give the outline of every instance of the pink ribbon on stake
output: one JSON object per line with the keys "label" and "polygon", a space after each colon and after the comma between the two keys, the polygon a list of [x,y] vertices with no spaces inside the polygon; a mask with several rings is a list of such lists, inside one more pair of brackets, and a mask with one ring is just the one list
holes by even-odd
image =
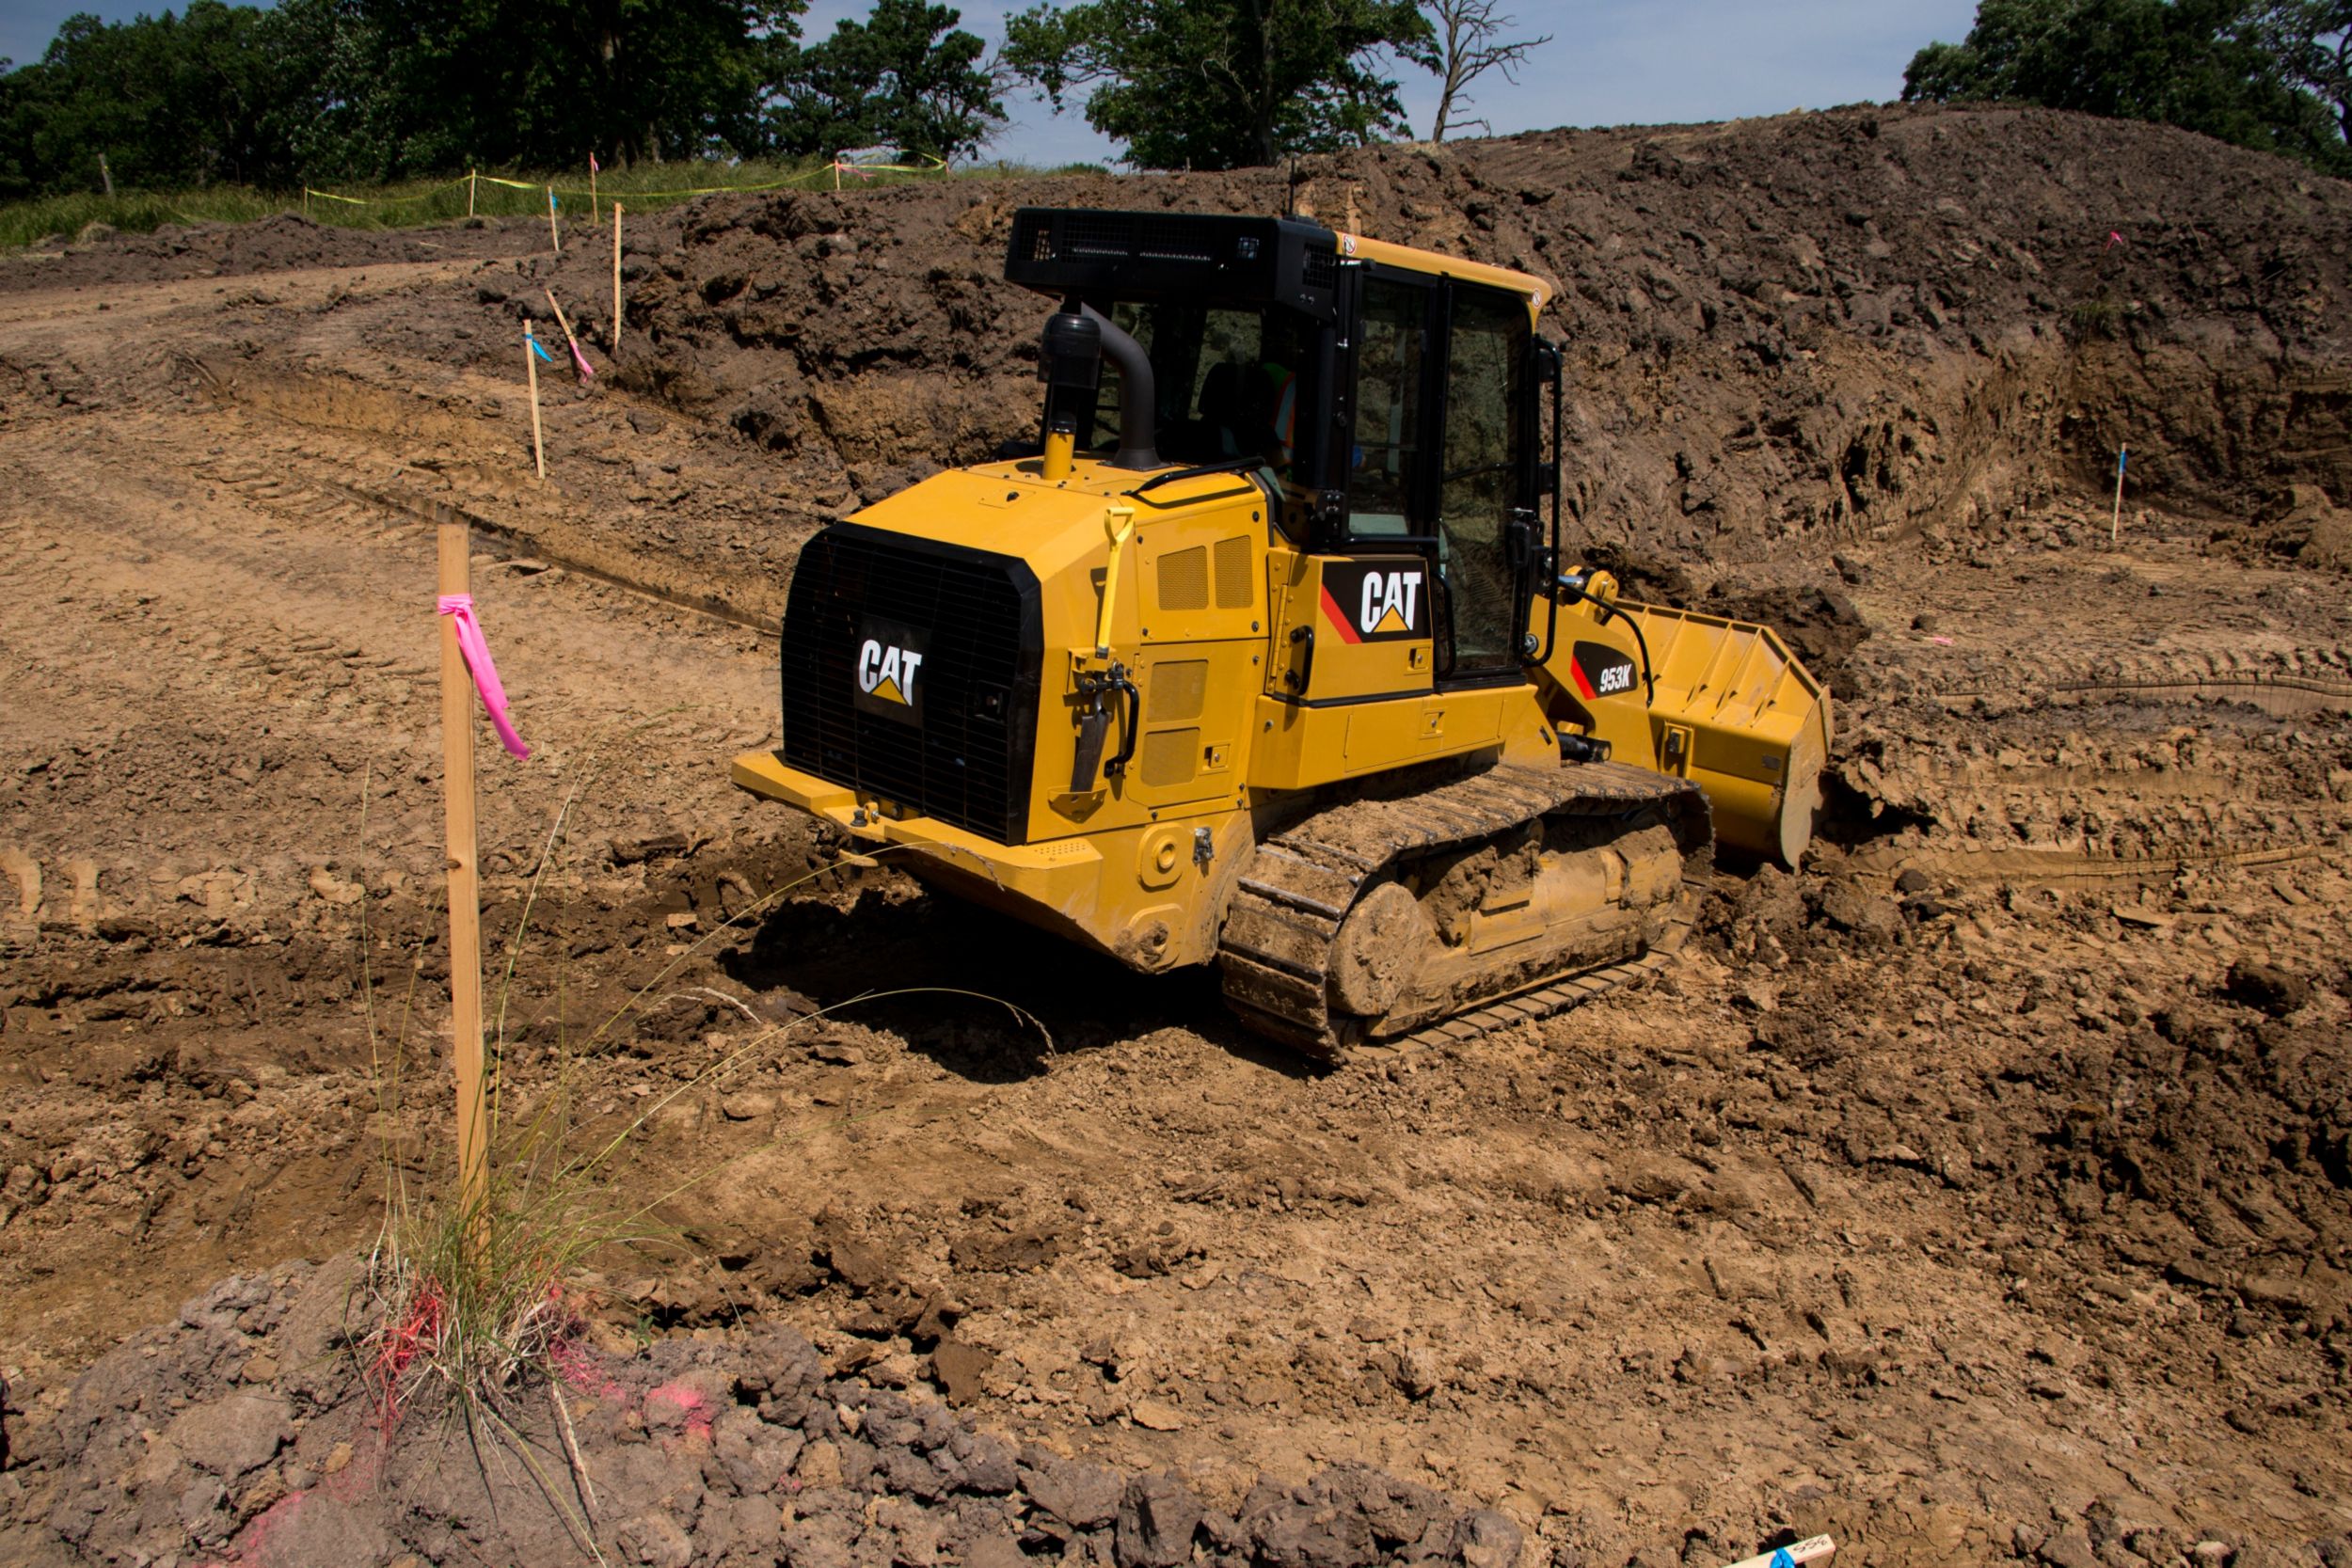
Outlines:
{"label": "pink ribbon on stake", "polygon": [[486,712],[503,745],[516,758],[527,758],[531,750],[520,738],[509,718],[507,701],[469,594],[441,595],[437,600],[437,613],[453,617],[462,657],[473,678]]}

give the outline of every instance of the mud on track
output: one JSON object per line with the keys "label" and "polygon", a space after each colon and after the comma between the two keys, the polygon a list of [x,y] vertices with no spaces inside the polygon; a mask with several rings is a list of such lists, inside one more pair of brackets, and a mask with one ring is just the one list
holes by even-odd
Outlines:
{"label": "mud on track", "polygon": [[[0,296],[0,871],[1,1365],[37,1421],[58,1409],[74,1370],[226,1273],[326,1255],[373,1232],[382,1151],[421,1175],[437,1161],[438,790],[429,523],[453,507],[477,523],[477,594],[534,757],[484,762],[490,938],[502,942],[542,871],[506,1019],[518,1106],[564,1081],[580,1116],[608,1127],[731,1061],[657,1117],[624,1180],[659,1193],[696,1256],[612,1260],[613,1334],[781,1318],[808,1334],[834,1370],[936,1394],[950,1340],[956,1396],[986,1425],[1064,1449],[1173,1468],[1229,1512],[1251,1478],[1359,1459],[1511,1515],[1532,1561],[1729,1560],[1778,1527],[1836,1532],[1858,1561],[2176,1561],[2207,1536],[2286,1563],[2347,1532],[2346,1360],[2352,1345],[2352,1079],[2344,947],[2352,757],[2345,578],[2244,542],[2269,504],[2184,457],[2179,506],[2148,497],[2110,551],[2104,504],[2050,477],[2052,447],[1947,426],[1939,456],[1837,482],[1724,470],[1767,500],[1817,484],[1818,516],[1693,550],[1624,498],[1676,466],[1641,420],[1590,409],[1591,525],[1646,592],[1787,621],[1842,693],[1830,822],[1801,876],[1725,868],[1685,959],[1661,984],[1447,1053],[1320,1075],[1234,1029],[1205,975],[1152,982],[927,895],[890,872],[824,874],[739,931],[722,923],[825,861],[796,823],[725,788],[724,758],[773,733],[773,623],[798,543],[938,429],[926,403],[859,459],[838,407],[953,393],[974,430],[1028,385],[990,325],[1035,314],[902,239],[934,221],[908,196],[807,231],[767,239],[814,280],[882,256],[971,302],[971,374],[826,360],[797,446],[677,380],[720,327],[696,271],[759,232],[756,203],[684,219],[646,271],[655,347],[591,393],[549,387],[553,485],[533,487],[510,340],[537,261],[378,258],[213,277],[73,258]],[[1781,121],[1662,165],[1633,140],[1496,144],[1449,169],[1388,171],[1423,227],[1490,235],[1451,184],[1512,160],[1592,156],[1646,202],[1826,129]],[[1804,375],[1882,374],[1911,350],[1832,323]],[[739,1055],[772,1022],[913,979],[1004,998],[887,998]],[[1785,198],[1776,224],[1867,248],[1867,227]],[[1690,337],[1629,348],[1626,377],[1698,350]],[[405,1021],[408,1090],[388,1113],[380,1084]],[[2104,180],[2107,127],[2059,150]],[[1965,309],[2033,311],[2013,278]],[[706,366],[761,364],[731,326]],[[1596,289],[1629,262],[1595,234]],[[2296,255],[2322,299],[2341,261]],[[1994,358],[1923,363],[1922,384]]]}

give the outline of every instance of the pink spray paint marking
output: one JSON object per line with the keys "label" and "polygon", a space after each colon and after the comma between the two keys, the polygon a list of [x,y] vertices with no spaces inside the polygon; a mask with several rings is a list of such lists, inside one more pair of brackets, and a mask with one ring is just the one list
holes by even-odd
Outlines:
{"label": "pink spray paint marking", "polygon": [[567,1338],[556,1342],[549,1350],[549,1361],[564,1383],[580,1392],[600,1398],[620,1398],[625,1392],[621,1385],[606,1375],[595,1354],[575,1339]]}
{"label": "pink spray paint marking", "polygon": [[707,1401],[703,1393],[681,1381],[657,1386],[646,1395],[647,1406],[659,1402],[673,1404],[683,1413],[685,1433],[690,1440],[710,1441],[713,1433],[713,1422]]}
{"label": "pink spray paint marking", "polygon": [[529,757],[531,749],[521,740],[509,717],[507,702],[485,640],[475,614],[471,595],[444,595],[437,599],[437,612],[453,618],[460,650],[490,720],[505,748],[517,758]]}

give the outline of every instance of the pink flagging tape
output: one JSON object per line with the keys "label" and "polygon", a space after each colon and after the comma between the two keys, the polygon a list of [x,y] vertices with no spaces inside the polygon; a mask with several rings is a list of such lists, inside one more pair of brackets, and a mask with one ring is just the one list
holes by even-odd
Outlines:
{"label": "pink flagging tape", "polygon": [[473,678],[486,712],[504,747],[516,758],[528,757],[531,750],[520,738],[509,717],[507,701],[484,634],[475,614],[471,596],[468,594],[443,595],[437,599],[437,612],[453,618],[460,652]]}
{"label": "pink flagging tape", "polygon": [[570,342],[570,351],[582,382],[592,378],[596,373],[593,368],[585,358],[576,341]]}

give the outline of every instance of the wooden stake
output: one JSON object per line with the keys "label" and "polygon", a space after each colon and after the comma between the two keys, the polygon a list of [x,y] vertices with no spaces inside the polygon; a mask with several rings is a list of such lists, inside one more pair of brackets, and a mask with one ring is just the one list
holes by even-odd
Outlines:
{"label": "wooden stake", "polygon": [[557,223],[557,203],[555,194],[550,185],[547,190],[551,238],[555,253],[560,255],[561,249],[560,232]]}
{"label": "wooden stake", "polygon": [[612,351],[617,360],[623,321],[622,260],[622,226],[623,203],[616,199],[614,211],[612,261],[613,298],[611,341]]}
{"label": "wooden stake", "polygon": [[469,169],[469,219],[476,216],[476,203],[478,169]]}
{"label": "wooden stake", "polygon": [[110,171],[105,154],[102,152],[97,156],[104,196],[109,198],[116,196]]}
{"label": "wooden stake", "polygon": [[2125,446],[2119,449],[2119,458],[2117,470],[2113,515],[2111,518],[2110,549],[2120,548],[2120,512],[2129,447]]}
{"label": "wooden stake", "polygon": [[[478,1245],[486,1227],[487,1161],[482,1015],[480,921],[474,762],[474,685],[465,664],[453,616],[441,615],[441,720],[444,777],[453,1066],[456,1090],[459,1202]],[[438,524],[438,586],[441,596],[464,594],[469,592],[469,530],[463,521],[444,520]]]}
{"label": "wooden stake", "polygon": [[585,380],[585,361],[578,347],[576,337],[564,313],[549,288],[543,290],[565,337],[568,350],[573,358],[575,369],[582,372]]}
{"label": "wooden stake", "polygon": [[597,186],[597,165],[592,154],[590,161],[590,179],[592,204],[592,222],[600,222],[600,208],[598,204]]}
{"label": "wooden stake", "polygon": [[545,467],[541,414],[536,369],[537,356],[535,339],[527,321],[524,326],[524,347],[529,384],[535,467],[539,481],[544,482],[546,471]]}

